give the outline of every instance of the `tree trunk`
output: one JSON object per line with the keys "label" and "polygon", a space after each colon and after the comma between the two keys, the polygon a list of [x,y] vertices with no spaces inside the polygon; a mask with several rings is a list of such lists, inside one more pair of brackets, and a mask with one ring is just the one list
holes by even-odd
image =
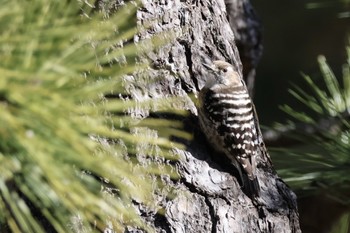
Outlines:
{"label": "tree trunk", "polygon": [[[194,139],[186,144],[186,151],[175,151],[183,157],[178,163],[178,170],[181,176],[180,181],[169,181],[169,184],[177,189],[177,196],[171,200],[162,200],[165,210],[165,215],[142,212],[146,220],[151,224],[155,226],[158,232],[274,232],[278,233],[287,232],[300,232],[297,208],[295,195],[276,174],[266,153],[259,153],[258,164],[258,176],[261,189],[261,196],[258,204],[243,193],[232,169],[225,159],[214,152],[199,129],[196,106],[188,95],[192,93],[196,96],[205,83],[207,73],[201,63],[221,59],[232,64],[238,72],[243,73],[240,56],[235,41],[235,37],[242,38],[232,32],[240,33],[240,30],[232,30],[229,24],[224,0],[142,0],[143,6],[137,12],[138,25],[142,26],[148,25],[134,40],[139,41],[170,30],[176,34],[177,38],[171,43],[146,56],[152,61],[152,76],[163,78],[155,87],[142,91],[149,91],[145,95],[159,98],[170,95],[182,96],[184,101],[177,105],[188,110],[192,114],[183,120],[186,126],[186,130],[193,133]],[[232,28],[242,25],[234,20],[240,20],[247,23],[246,29],[257,30],[249,27],[249,15],[243,12],[249,6],[249,2],[242,0],[238,1],[227,1],[231,16],[230,20]],[[257,51],[255,56],[260,56],[261,52]],[[137,231],[129,229],[130,233]],[[238,15],[244,15],[240,19]],[[252,55],[254,59],[260,59]],[[241,5],[244,1],[245,7]]]}

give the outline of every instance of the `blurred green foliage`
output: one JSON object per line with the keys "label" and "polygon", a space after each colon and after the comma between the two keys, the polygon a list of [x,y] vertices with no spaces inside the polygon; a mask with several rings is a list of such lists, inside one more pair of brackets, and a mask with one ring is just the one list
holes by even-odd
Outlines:
{"label": "blurred green foliage", "polygon": [[335,7],[339,9],[338,17],[341,18],[349,18],[350,16],[350,0],[336,0],[338,1],[330,0],[317,0],[315,1],[309,2],[306,4],[306,8],[308,9],[312,9],[325,8]]}
{"label": "blurred green foliage", "polygon": [[[323,196],[329,198],[345,207],[350,205],[349,197],[350,193],[350,178],[349,174],[350,168],[350,39],[349,44],[346,48],[348,60],[342,67],[342,77],[337,79],[323,56],[319,56],[318,61],[322,76],[318,80],[310,77],[307,75],[303,75],[306,85],[303,89],[297,86],[289,91],[295,98],[307,107],[308,112],[302,112],[287,105],[281,107],[291,118],[286,124],[276,124],[274,129],[295,142],[291,146],[276,148],[272,149],[273,160],[278,172],[281,176],[296,192],[301,199],[304,196]],[[345,211],[334,225],[332,232],[349,232],[350,221],[349,220],[349,213]]]}
{"label": "blurred green foliage", "polygon": [[[108,16],[94,7],[95,1],[32,0],[5,0],[1,2],[0,15],[0,201],[0,232],[81,232],[102,231],[108,227],[120,233],[127,224],[151,230],[142,220],[132,202],[140,203],[153,211],[159,210],[154,200],[157,187],[161,188],[161,183],[153,177],[163,174],[175,179],[178,175],[166,162],[164,158],[175,159],[171,149],[182,145],[169,140],[170,136],[190,137],[181,131],[182,123],[158,119],[135,120],[125,114],[126,110],[145,105],[150,109],[157,103],[157,111],[169,111],[169,104],[165,101],[151,100],[142,104],[119,98],[105,98],[107,94],[120,95],[129,95],[124,91],[123,76],[135,72],[144,72],[147,65],[137,60],[137,55],[146,50],[130,42],[137,31],[136,26],[129,23],[135,21],[136,7],[129,5]],[[137,161],[137,155],[164,159],[152,160],[140,165]],[[161,39],[157,38],[147,41],[148,45],[159,46]],[[146,127],[163,130],[158,133]]]}
{"label": "blurred green foliage", "polygon": [[[301,112],[287,105],[283,106],[282,109],[293,118],[286,123],[289,130],[287,136],[299,142],[296,146],[285,148],[275,149],[275,152],[286,154],[284,156],[276,155],[274,161],[278,169],[279,174],[301,195],[311,194],[313,195],[319,192],[323,192],[331,198],[343,203],[349,204],[348,196],[350,192],[350,177],[347,175],[350,168],[350,125],[349,121],[350,115],[350,47],[347,47],[348,55],[349,59],[343,67],[343,72],[342,83],[339,83],[323,56],[320,56],[318,60],[322,76],[322,80],[315,80],[304,74],[304,79],[310,89],[307,91],[295,86],[290,92],[295,98],[308,107],[309,112]],[[279,124],[275,126],[278,130],[286,125]]]}
{"label": "blurred green foliage", "polygon": [[335,224],[330,233],[348,233],[350,230],[350,213],[346,213],[340,217],[339,221]]}

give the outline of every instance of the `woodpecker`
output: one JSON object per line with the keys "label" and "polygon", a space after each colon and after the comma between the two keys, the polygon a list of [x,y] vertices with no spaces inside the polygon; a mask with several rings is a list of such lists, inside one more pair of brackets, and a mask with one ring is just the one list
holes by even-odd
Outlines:
{"label": "woodpecker", "polygon": [[[260,190],[256,174],[256,165],[255,160],[257,153],[258,142],[257,131],[254,116],[253,104],[251,100],[246,87],[239,75],[234,69],[232,65],[224,61],[214,61],[211,66],[204,64],[212,74],[208,74],[206,84],[199,93],[199,107],[198,111],[200,127],[215,150],[227,156],[238,171],[243,185],[243,189],[247,191],[253,196],[259,196]],[[249,179],[244,179],[242,175],[246,175]]]}

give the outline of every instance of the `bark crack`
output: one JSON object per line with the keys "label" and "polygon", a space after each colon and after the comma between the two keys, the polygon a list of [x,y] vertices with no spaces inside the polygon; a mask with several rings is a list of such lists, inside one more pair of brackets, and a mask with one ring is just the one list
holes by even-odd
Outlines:
{"label": "bark crack", "polygon": [[182,179],[182,183],[193,193],[197,194],[204,198],[206,205],[208,206],[210,218],[211,218],[212,226],[211,232],[214,233],[216,233],[217,219],[215,212],[214,207],[210,201],[209,199],[210,195],[210,194],[204,192],[198,189],[197,188],[196,186],[188,182],[184,179]]}
{"label": "bark crack", "polygon": [[[188,67],[188,70],[191,80],[193,80],[194,84],[198,91],[199,90],[198,87],[197,79],[193,77],[195,77],[193,69],[192,52],[190,47],[188,43],[188,42],[181,40],[180,39],[179,44],[183,46],[185,55],[186,63]],[[182,81],[182,86],[184,90],[188,90],[187,86],[186,84],[184,88],[183,82]]]}
{"label": "bark crack", "polygon": [[217,231],[217,221],[218,223],[217,215],[216,215],[214,207],[210,201],[208,196],[204,196],[205,200],[205,202],[209,208],[209,213],[211,217],[212,226],[211,233],[216,233]]}

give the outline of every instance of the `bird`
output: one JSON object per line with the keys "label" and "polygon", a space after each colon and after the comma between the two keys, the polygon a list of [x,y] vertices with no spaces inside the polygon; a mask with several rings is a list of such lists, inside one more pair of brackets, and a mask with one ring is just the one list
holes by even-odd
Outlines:
{"label": "bird", "polygon": [[[254,106],[251,100],[244,82],[231,64],[221,60],[213,61],[211,65],[203,64],[208,70],[206,84],[199,92],[199,103],[198,114],[200,127],[213,149],[227,156],[238,172],[244,188],[251,196],[258,197],[260,194],[260,188],[256,173],[256,160],[258,144],[258,130],[255,121]],[[243,175],[247,177],[249,179],[244,179]]]}

